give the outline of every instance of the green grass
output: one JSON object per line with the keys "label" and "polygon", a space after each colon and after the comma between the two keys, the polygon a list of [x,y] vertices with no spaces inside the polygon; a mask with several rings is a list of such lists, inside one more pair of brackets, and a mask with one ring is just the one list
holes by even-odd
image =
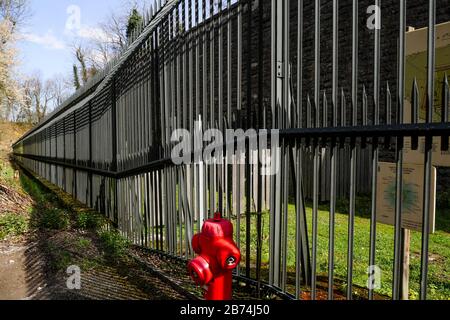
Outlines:
{"label": "green grass", "polygon": [[118,260],[124,257],[129,246],[129,241],[123,237],[116,231],[103,231],[99,233],[99,236],[106,258],[113,261]]}
{"label": "green grass", "polygon": [[81,211],[83,212],[76,213],[75,216],[75,224],[76,228],[83,230],[97,230],[101,228],[105,223],[105,218],[100,215],[92,212],[86,211]]}
{"label": "green grass", "polygon": [[63,230],[67,229],[70,225],[70,218],[67,212],[63,210],[55,208],[49,209],[41,209],[38,215],[39,215],[37,222],[37,227],[41,229],[52,230]]}
{"label": "green grass", "polygon": [[92,246],[92,240],[85,238],[80,238],[79,240],[78,238],[76,245],[78,250],[83,250],[87,249]]}
{"label": "green grass", "polygon": [[[441,212],[438,219],[438,231],[430,237],[430,249],[431,259],[429,265],[429,299],[445,300],[450,299],[450,236],[448,229],[450,219],[447,212]],[[367,217],[366,206],[362,206],[362,212],[355,220],[354,249],[354,285],[365,288],[367,281],[367,270],[369,263],[370,237],[370,221]],[[386,296],[391,296],[392,288],[392,275],[394,251],[394,227],[385,225],[377,224],[376,264],[382,269],[382,288],[376,292]],[[339,213],[336,217],[335,260],[335,267],[334,271],[336,279],[345,280],[347,276],[348,226],[348,215]],[[328,276],[329,223],[329,215],[328,208],[321,207],[318,217],[318,255],[317,259],[319,276]],[[412,232],[411,249],[410,288],[410,299],[418,299],[420,276],[421,233]],[[296,255],[295,248],[296,230],[295,207],[290,204],[288,212],[288,236],[287,247],[288,251],[287,258],[288,271],[291,279],[295,274],[295,263]],[[262,217],[262,251],[263,273],[267,274],[269,258],[269,214],[265,213]],[[255,256],[257,245],[256,216],[252,214],[251,243],[252,256]],[[309,241],[311,247],[312,235],[312,209],[307,208]],[[241,241],[243,254],[245,258],[245,216],[241,222]],[[341,205],[342,210],[346,205]],[[345,286],[340,288],[345,290]]]}
{"label": "green grass", "polygon": [[7,185],[12,187],[15,186],[17,187],[19,184],[14,177],[15,172],[11,166],[6,163],[5,163],[2,161],[0,161],[0,181],[2,181],[6,182]]}
{"label": "green grass", "polygon": [[0,241],[7,238],[20,236],[24,234],[28,231],[29,227],[29,222],[27,218],[21,215],[11,213],[0,217]]}
{"label": "green grass", "polygon": [[70,266],[74,264],[74,259],[72,253],[51,242],[48,242],[46,247],[47,253],[51,259],[49,259],[49,264],[52,269],[56,271],[64,271]]}
{"label": "green grass", "polygon": [[43,205],[47,203],[47,198],[46,194],[41,186],[37,183],[24,174],[21,174],[20,179],[20,183],[23,190],[33,198],[37,205]]}

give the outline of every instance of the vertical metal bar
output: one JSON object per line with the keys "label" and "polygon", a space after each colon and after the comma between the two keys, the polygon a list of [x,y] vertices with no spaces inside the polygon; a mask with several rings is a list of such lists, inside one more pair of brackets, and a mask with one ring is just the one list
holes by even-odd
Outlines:
{"label": "vertical metal bar", "polygon": [[303,29],[304,1],[300,0],[298,2],[298,24],[297,47],[297,115],[298,113],[297,122],[297,127],[302,128],[303,126]]}
{"label": "vertical metal bar", "polygon": [[202,24],[203,22],[202,31],[202,39],[203,43],[202,50],[202,61],[203,65],[202,66],[203,76],[202,80],[203,98],[202,104],[203,108],[202,115],[202,120],[203,126],[207,126],[208,121],[207,120],[207,112],[208,114],[207,108],[208,102],[207,79],[207,45],[208,39],[206,19],[206,0],[202,0]]}
{"label": "vertical metal bar", "polygon": [[[89,116],[88,134],[89,140],[89,144],[88,149],[89,147],[89,159],[88,163],[89,168],[93,168],[92,151],[92,143],[93,145],[92,138],[92,102],[89,102],[88,107]],[[89,205],[92,209],[94,205],[93,202],[93,177],[92,173],[89,173]]]}
{"label": "vertical metal bar", "polygon": [[[283,4],[282,21],[279,26],[282,26],[282,35],[281,39],[282,45],[282,53],[280,56],[282,63],[282,97],[282,106],[280,119],[282,119],[282,128],[291,128],[292,124],[291,96],[290,51],[290,1],[284,1]],[[289,200],[289,179],[290,175],[289,171],[290,151],[290,145],[284,140],[282,153],[283,159],[283,170],[282,205],[282,216],[280,217],[282,225],[281,234],[282,239],[281,244],[282,267],[281,270],[281,288],[284,293],[286,291],[287,283],[287,264],[288,242],[288,226],[289,212],[288,208]]]}
{"label": "vertical metal bar", "polygon": [[[432,185],[431,187],[433,166],[432,162],[433,148],[433,136],[426,136],[425,157],[425,175],[424,180],[425,184],[424,193],[423,223],[422,236],[421,267],[421,273],[420,294],[421,300],[427,300],[428,278],[429,252],[430,217],[431,193]],[[434,107],[435,79],[435,58],[436,50],[435,46],[436,28],[436,0],[429,0],[429,15],[428,36],[427,83],[427,123],[433,123]]]}
{"label": "vertical metal bar", "polygon": [[[258,148],[261,144],[261,135],[259,138],[259,143],[257,147],[257,171],[257,202],[256,206],[257,216],[257,246],[256,269],[256,274],[258,297],[260,297],[261,281],[262,255],[262,192],[263,176],[261,163],[258,159],[261,159],[262,155],[261,147]],[[257,129],[264,128],[266,124],[262,124],[262,118],[264,114],[263,93],[263,71],[264,65],[263,54],[263,50],[259,50],[258,55],[258,107],[260,112],[258,114]],[[264,48],[263,25],[263,5],[260,3],[258,11],[258,47]]]}
{"label": "vertical metal bar", "polygon": [[[232,124],[231,112],[232,108],[232,46],[232,25],[231,4],[231,0],[227,0],[227,115],[225,119],[226,124],[225,127],[226,129],[230,129]],[[232,172],[233,167],[228,161],[232,155],[226,155],[225,170],[225,208],[227,215],[228,219],[231,219],[232,213],[232,182],[230,185],[230,171]],[[226,150],[226,146],[224,149]]]}
{"label": "vertical metal bar", "polygon": [[281,271],[281,288],[283,292],[286,292],[287,284],[287,259],[288,249],[287,245],[288,235],[288,221],[289,189],[289,178],[290,174],[289,169],[289,146],[287,141],[283,141],[282,153],[283,169],[283,178],[282,176],[283,183],[281,191],[282,200],[282,214],[281,221],[282,225],[281,234],[282,238],[281,245],[282,266]]}
{"label": "vertical metal bar", "polygon": [[[218,128],[222,133],[224,127],[225,119],[223,115],[224,111],[223,92],[224,88],[223,77],[224,66],[223,37],[222,14],[222,0],[218,4],[218,66]],[[224,180],[223,173],[224,168],[223,161],[223,153],[222,155],[222,159],[218,159],[219,162],[218,167],[218,211],[224,214],[223,207],[223,184]]]}
{"label": "vertical metal bar", "polygon": [[[224,112],[223,92],[224,88],[223,81],[224,61],[223,42],[223,37],[222,14],[222,0],[220,0],[218,6],[218,65],[218,125],[219,125],[218,129],[223,132],[224,122],[223,112]],[[223,207],[219,206],[219,211],[222,212],[222,208]],[[219,202],[221,198],[219,194]]]}
{"label": "vertical metal bar", "polygon": [[[403,183],[403,149],[404,139],[400,136],[397,140],[397,149],[396,160],[397,164],[396,181],[396,200],[395,223],[394,257],[393,278],[393,300],[400,300],[401,295],[402,263],[403,258],[402,249],[402,217]],[[398,82],[398,109],[397,118],[399,124],[403,124],[404,108],[405,80],[405,48],[406,26],[406,0],[400,0],[400,16],[399,41]]]}
{"label": "vertical metal bar", "polygon": [[[336,210],[337,176],[337,158],[338,150],[335,139],[332,141],[331,149],[331,163],[330,208],[329,233],[329,254],[328,277],[328,300],[334,300],[334,273],[335,261],[334,257],[335,245],[335,222]],[[338,67],[339,57],[338,53],[339,37],[339,5],[337,0],[333,0],[333,53],[332,62],[333,66],[332,85],[333,123],[334,128],[338,126]]]}
{"label": "vertical metal bar", "polygon": [[392,123],[392,95],[390,89],[389,82],[387,82],[386,85],[386,99],[385,103],[386,107],[386,123],[387,125],[391,125]]}
{"label": "vertical metal bar", "polygon": [[[200,21],[199,12],[199,0],[195,0],[194,4],[195,8],[195,15],[194,24],[196,29],[195,36],[195,112],[194,127],[191,129],[193,133],[194,140],[198,124],[196,124],[199,120],[201,113],[200,107],[201,103],[200,81],[200,38],[201,32],[199,28]],[[200,232],[201,219],[200,208],[201,204],[200,197],[202,196],[199,192],[199,180],[200,174],[198,162],[197,157],[194,156],[193,165],[194,179],[193,194],[194,192],[193,220],[194,218],[193,228],[196,221],[198,232]],[[187,242],[190,242],[190,239],[187,239]]]}
{"label": "vertical metal bar", "polygon": [[442,108],[441,112],[442,116],[442,123],[446,123],[450,121],[449,116],[450,111],[449,108],[450,96],[448,78],[446,73],[444,76],[443,83],[443,87],[442,91],[443,93]]}
{"label": "vertical metal bar", "polygon": [[[118,164],[117,159],[117,116],[116,93],[116,82],[114,78],[111,84],[111,112],[112,118],[111,116],[112,140],[112,161],[111,168],[112,172],[117,171]],[[114,219],[115,223],[118,223],[118,200],[117,179],[114,182]]]}
{"label": "vertical metal bar", "polygon": [[[311,299],[316,301],[317,295],[317,266],[318,244],[318,221],[319,199],[319,194],[320,190],[319,183],[320,168],[319,157],[319,140],[313,142],[314,153],[313,186],[313,202],[312,243],[312,264]],[[315,117],[315,124],[316,128],[320,128],[319,104],[320,106],[320,49],[321,42],[320,44],[321,25],[320,21],[321,17],[321,0],[315,0],[315,36],[314,53],[315,57],[314,66],[315,73],[314,78],[314,103],[316,112]]]}
{"label": "vertical metal bar", "polygon": [[[354,241],[354,233],[356,193],[356,183],[357,151],[355,139],[353,137],[351,144],[351,158],[350,197],[349,219],[348,232],[348,250],[347,273],[347,300],[353,300],[353,275]],[[357,127],[358,119],[358,56],[359,48],[358,44],[359,42],[358,31],[359,33],[358,24],[358,19],[359,9],[358,0],[353,0],[352,17],[352,85],[352,125]]]}
{"label": "vertical metal bar", "polygon": [[[68,117],[64,117],[62,121],[63,121],[63,163],[65,163],[67,162],[66,147],[66,118]],[[64,188],[63,186],[64,191],[67,191],[66,169],[67,168],[63,167],[63,182]],[[37,137],[37,136],[38,135],[34,136]]]}
{"label": "vertical metal bar", "polygon": [[[209,20],[210,28],[210,41],[209,45],[210,53],[210,129],[215,128],[216,123],[215,110],[215,58],[215,36],[216,28],[215,30],[214,12],[215,0],[210,0],[210,22]],[[209,196],[210,194],[210,215],[213,215],[216,210],[216,192],[215,185],[216,171],[215,162],[213,158],[209,169],[210,185]]]}
{"label": "vertical metal bar", "polygon": [[[296,186],[296,299],[300,299],[301,294],[302,268],[302,256],[309,255],[309,248],[304,249],[305,244],[302,240],[303,226],[304,225],[303,216],[305,212],[304,204],[303,200],[304,198],[302,186],[302,176],[303,162],[301,161],[302,157],[302,145],[297,140],[295,150],[296,174],[296,178],[295,182]],[[297,110],[296,127],[303,127],[303,9],[303,0],[299,0],[298,3],[297,21],[298,25],[297,32]],[[305,264],[303,267],[305,269],[309,267]]]}
{"label": "vertical metal bar", "polygon": [[[370,239],[370,243],[369,264],[370,268],[376,265],[376,243],[377,221],[377,212],[376,212],[378,197],[377,190],[379,149],[378,146],[378,136],[373,139],[372,166],[372,193],[371,216]],[[381,50],[380,51],[381,43],[381,32],[377,27],[375,30],[374,57],[374,93],[373,97],[374,105],[374,125],[376,126],[380,124],[380,72]],[[374,294],[373,286],[369,286],[369,300],[373,300]],[[381,8],[381,0],[376,0],[375,5],[379,8]],[[369,280],[371,275],[369,274]]]}
{"label": "vertical metal bar", "polygon": [[[189,72],[188,76],[189,90],[189,114],[188,112],[189,120],[189,125],[187,129],[192,132],[194,125],[194,84],[195,84],[193,76],[194,76],[193,51],[193,34],[192,29],[193,25],[192,20],[192,0],[188,0],[188,16],[187,14],[188,22],[188,30],[189,30],[187,42],[188,58]],[[191,133],[191,139],[193,138]]]}
{"label": "vertical metal bar", "polygon": [[232,65],[232,55],[233,51],[232,42],[232,23],[231,4],[231,0],[227,0],[228,15],[227,34],[227,128],[231,127],[232,121]]}
{"label": "vertical metal bar", "polygon": [[[78,165],[77,154],[77,126],[76,115],[76,111],[74,111],[73,114],[74,135],[74,164]],[[73,172],[73,188],[72,192],[75,199],[77,199],[77,170],[74,169]]]}
{"label": "vertical metal bar", "polygon": [[[415,124],[419,123],[419,92],[416,78],[414,78],[412,91],[411,94],[411,103],[412,107],[411,118],[411,124]],[[412,150],[417,150],[418,148],[419,141],[419,137],[415,136],[411,136],[411,146]]]}
{"label": "vertical metal bar", "polygon": [[340,102],[341,110],[341,125],[342,127],[346,127],[347,123],[347,105],[346,100],[345,93],[343,88],[341,88]]}
{"label": "vertical metal bar", "polygon": [[[250,279],[251,271],[251,202],[251,169],[250,160],[251,154],[250,141],[247,141],[246,162],[246,238],[246,276]],[[247,17],[247,54],[246,69],[247,75],[246,86],[247,84],[246,93],[247,122],[246,129],[251,128],[251,123],[252,93],[252,76],[251,72],[252,56],[251,52],[252,48],[252,0],[246,0]]]}
{"label": "vertical metal bar", "polygon": [[[210,128],[215,128],[215,36],[214,13],[214,0],[210,0],[210,48],[210,105]],[[214,203],[215,196],[214,197],[213,201]]]}

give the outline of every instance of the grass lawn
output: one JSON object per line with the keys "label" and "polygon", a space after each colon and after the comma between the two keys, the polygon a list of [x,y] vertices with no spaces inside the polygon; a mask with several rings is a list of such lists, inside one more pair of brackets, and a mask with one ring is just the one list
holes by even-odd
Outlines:
{"label": "grass lawn", "polygon": [[[429,290],[429,299],[450,300],[450,212],[440,211],[438,215],[438,231],[430,237]],[[369,263],[370,237],[370,220],[366,213],[362,212],[362,216],[355,217],[354,254],[354,286],[366,288],[367,280],[367,270]],[[390,298],[392,291],[392,280],[394,240],[394,227],[385,225],[377,224],[377,248],[376,264],[382,269],[382,288],[376,292]],[[336,289],[345,290],[345,284],[347,277],[348,219],[348,215],[339,213],[336,216],[335,265],[335,273],[336,283],[345,283]],[[327,277],[328,273],[329,219],[329,209],[321,206],[318,218],[319,223],[318,228],[318,276]],[[410,299],[418,299],[420,278],[420,268],[421,234],[417,232],[412,232],[411,249],[410,284]],[[295,279],[295,245],[296,231],[295,206],[289,205],[288,240],[288,251],[287,262],[289,275],[288,280]],[[262,219],[263,236],[262,245],[263,277],[267,277],[269,257],[269,213],[264,213]],[[252,215],[251,242],[252,257],[256,257],[257,234],[256,229],[256,216]],[[307,207],[309,241],[311,247],[312,237],[312,209]],[[241,222],[241,241],[243,254],[245,257],[245,216]],[[291,292],[295,294],[295,287],[288,286]],[[362,204],[362,211],[367,211]],[[365,203],[361,199],[358,203]],[[340,212],[344,212],[341,205]],[[253,266],[255,261],[251,261]]]}

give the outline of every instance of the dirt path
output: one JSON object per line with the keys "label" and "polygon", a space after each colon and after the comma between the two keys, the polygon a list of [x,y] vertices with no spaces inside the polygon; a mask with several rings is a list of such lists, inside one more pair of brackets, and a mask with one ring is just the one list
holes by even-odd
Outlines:
{"label": "dirt path", "polygon": [[46,272],[46,258],[39,248],[39,244],[36,242],[28,244],[14,244],[0,243],[0,300],[23,300],[46,299],[64,299],[64,296],[49,283]]}
{"label": "dirt path", "polygon": [[29,247],[21,246],[11,246],[0,243],[0,300],[10,300],[27,299],[29,291],[26,279],[27,275],[25,264],[26,259],[25,254]]}

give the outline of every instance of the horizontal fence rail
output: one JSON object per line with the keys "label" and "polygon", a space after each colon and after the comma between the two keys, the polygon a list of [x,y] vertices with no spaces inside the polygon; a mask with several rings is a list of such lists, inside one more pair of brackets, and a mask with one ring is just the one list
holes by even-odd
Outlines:
{"label": "horizontal fence rail", "polygon": [[[449,88],[445,64],[439,57],[441,34],[450,18],[448,1],[385,1],[255,0],[171,0],[155,3],[139,30],[131,38],[128,48],[100,74],[53,113],[14,144],[14,156],[18,163],[55,184],[83,203],[105,214],[132,243],[183,261],[193,256],[191,237],[201,229],[203,222],[219,210],[235,224],[234,239],[244,255],[235,277],[256,286],[259,297],[266,289],[283,297],[294,299],[408,299],[410,287],[419,292],[420,300],[429,298],[430,240],[435,227],[437,185],[448,191],[450,162],[444,163],[449,155]],[[408,280],[409,255],[404,252],[411,229],[420,236],[420,280]],[[423,51],[423,71],[410,66],[411,36],[422,35]],[[411,191],[411,174],[414,178],[418,215],[414,225],[409,220],[412,208],[405,203],[404,194]],[[214,141],[213,128],[223,133],[232,129],[235,134],[222,141]],[[189,140],[195,146],[182,154],[172,155],[178,146],[187,146]],[[381,263],[385,268],[377,286],[377,267]],[[388,250],[389,263],[380,260],[381,250]],[[183,141],[174,140],[174,132],[185,133]],[[390,244],[380,249],[380,237]],[[367,228],[361,228],[361,219],[367,222]]]}

